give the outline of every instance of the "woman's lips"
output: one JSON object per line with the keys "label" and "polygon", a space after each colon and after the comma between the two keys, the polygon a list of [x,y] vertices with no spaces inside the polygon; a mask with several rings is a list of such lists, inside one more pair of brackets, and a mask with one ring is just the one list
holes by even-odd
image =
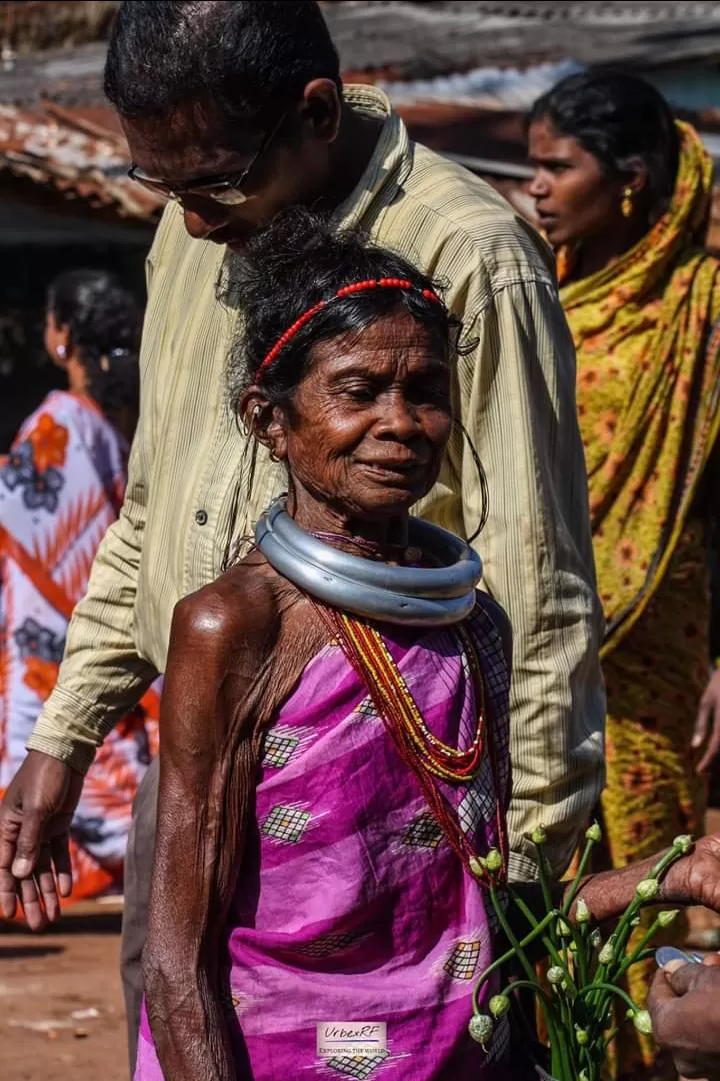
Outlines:
{"label": "woman's lips", "polygon": [[427,468],[427,463],[420,461],[393,461],[384,460],[380,461],[368,461],[359,463],[362,467],[380,476],[384,479],[393,479],[403,482],[409,479],[414,479]]}

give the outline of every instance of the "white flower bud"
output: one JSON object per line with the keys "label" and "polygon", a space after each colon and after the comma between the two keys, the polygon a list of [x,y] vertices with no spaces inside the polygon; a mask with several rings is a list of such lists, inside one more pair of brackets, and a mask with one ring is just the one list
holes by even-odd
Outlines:
{"label": "white flower bud", "polygon": [[693,845],[692,837],[689,835],[678,835],[673,842],[673,847],[679,849],[680,852],[685,855],[689,854],[692,849]]}
{"label": "white flower bud", "polygon": [[575,919],[578,924],[583,924],[589,922],[591,918],[591,913],[589,907],[582,897],[578,899],[576,907]]}
{"label": "white flower bud", "polygon": [[559,966],[551,966],[547,973],[547,978],[550,984],[554,986],[560,985],[565,978],[565,972],[563,968]]}
{"label": "white flower bud", "polygon": [[659,884],[657,880],[653,879],[645,879],[640,882],[636,889],[637,896],[644,901],[651,901],[657,896],[659,889]]}
{"label": "white flower bud", "polygon": [[531,839],[534,844],[539,847],[543,845],[547,842],[547,834],[545,829],[543,826],[539,826],[531,833]]}
{"label": "white flower bud", "polygon": [[614,943],[610,939],[601,949],[598,956],[599,962],[604,965],[612,964],[615,955],[614,948]]}
{"label": "white flower bud", "polygon": [[501,853],[496,849],[490,849],[485,860],[485,867],[492,873],[500,871],[503,866],[503,861]]}
{"label": "white flower bud", "polygon": [[474,1014],[469,1023],[468,1030],[471,1038],[485,1048],[486,1043],[490,1038],[492,1034],[494,1026],[492,1018],[488,1015],[484,1014]]}
{"label": "white flower bud", "polygon": [[675,920],[679,914],[679,910],[664,910],[658,914],[657,919],[660,927],[665,928],[670,926]]}
{"label": "white flower bud", "polygon": [[594,822],[587,830],[585,834],[586,839],[595,843],[599,843],[602,839],[602,832],[598,823]]}
{"label": "white flower bud", "polygon": [[652,1022],[650,1014],[647,1010],[639,1010],[633,1012],[632,1020],[635,1027],[640,1033],[647,1035],[652,1035]]}
{"label": "white flower bud", "polygon": [[509,1012],[511,1005],[510,1000],[507,995],[499,994],[492,997],[489,1002],[488,1006],[490,1013],[495,1019],[499,1019]]}

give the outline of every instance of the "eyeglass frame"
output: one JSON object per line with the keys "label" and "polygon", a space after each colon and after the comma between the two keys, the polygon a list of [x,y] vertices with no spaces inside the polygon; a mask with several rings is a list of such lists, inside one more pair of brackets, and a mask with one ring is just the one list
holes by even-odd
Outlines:
{"label": "eyeglass frame", "polygon": [[[158,179],[143,174],[137,165],[132,163],[127,173],[128,178],[134,182],[157,194],[161,194],[174,201],[182,202],[183,197],[195,197],[212,201],[224,206],[232,207],[242,205],[250,197],[241,189],[254,167],[271,146],[287,117],[288,113],[284,112],[278,121],[262,140],[244,170],[238,174],[223,175],[205,182],[182,188],[175,188]],[[213,189],[216,193],[219,189],[230,198],[223,198],[212,194]]]}

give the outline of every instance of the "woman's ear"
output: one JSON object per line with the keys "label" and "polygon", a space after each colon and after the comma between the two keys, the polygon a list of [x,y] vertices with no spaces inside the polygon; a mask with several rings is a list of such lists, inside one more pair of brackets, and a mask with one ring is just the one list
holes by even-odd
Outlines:
{"label": "woman's ear", "polygon": [[287,419],[284,410],[279,406],[271,404],[263,390],[255,384],[244,391],[238,404],[238,415],[246,435],[255,439],[269,450],[271,458],[276,461],[286,460],[287,454]]}
{"label": "woman's ear", "polygon": [[632,156],[623,164],[627,174],[627,178],[624,183],[626,187],[630,188],[634,195],[639,195],[647,190],[648,182],[648,171],[646,163],[639,157]]}

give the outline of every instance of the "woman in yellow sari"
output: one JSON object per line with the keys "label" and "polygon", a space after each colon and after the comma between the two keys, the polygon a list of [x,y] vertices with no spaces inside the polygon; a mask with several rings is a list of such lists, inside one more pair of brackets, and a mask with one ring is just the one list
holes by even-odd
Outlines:
{"label": "woman in yellow sari", "polygon": [[[615,867],[640,859],[682,832],[702,833],[706,773],[720,744],[720,673],[709,679],[707,526],[720,504],[714,461],[720,418],[720,264],[702,249],[712,190],[712,164],[694,128],[674,121],[667,103],[648,83],[629,75],[587,73],[567,78],[534,105],[529,126],[530,155],[536,170],[531,188],[541,225],[557,254],[560,294],[577,349],[578,407],[587,460],[598,585],[607,623],[603,652],[608,699],[607,738],[607,787],[601,804],[609,859]],[[653,1058],[649,1044],[620,1048],[620,1071],[638,1077]],[[643,999],[649,972],[637,975],[630,991]]]}

